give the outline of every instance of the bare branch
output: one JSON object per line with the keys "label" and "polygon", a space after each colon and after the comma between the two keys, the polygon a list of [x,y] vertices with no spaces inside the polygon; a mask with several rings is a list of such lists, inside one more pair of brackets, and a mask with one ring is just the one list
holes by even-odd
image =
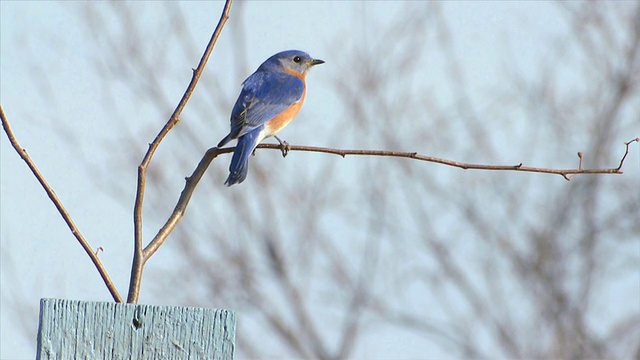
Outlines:
{"label": "bare branch", "polygon": [[[180,116],[196,86],[220,34],[229,16],[232,0],[227,0],[221,16],[214,32],[201,58],[197,68],[193,70],[192,78],[182,98],[168,121],[150,145],[148,150],[138,168],[138,179],[136,196],[134,208],[134,256],[131,273],[131,277],[127,302],[130,303],[137,303],[138,299],[144,263],[149,259],[143,254],[142,233],[142,212],[146,182],[146,174],[147,168],[154,154],[160,143],[168,133],[180,120]],[[163,227],[160,232],[166,232],[165,238],[174,228],[175,224]],[[156,250],[146,252],[150,255]],[[161,245],[162,241],[156,242],[156,244]]]}
{"label": "bare branch", "polygon": [[[388,150],[350,150],[308,146],[265,144],[258,145],[257,148],[277,149],[285,153],[291,151],[297,151],[316,152],[333,154],[345,157],[348,155],[365,156],[377,156],[403,158],[408,158],[422,161],[431,162],[464,169],[503,171],[513,171],[556,174],[563,176],[567,181],[572,179],[567,175],[586,174],[623,174],[621,169],[628,153],[629,144],[633,142],[640,142],[640,137],[625,143],[626,148],[625,153],[621,159],[618,167],[607,169],[583,169],[582,164],[583,152],[579,153],[580,162],[578,168],[570,169],[562,169],[544,168],[525,166],[521,163],[514,165],[491,165],[468,163],[422,155],[416,152],[386,151]],[[230,150],[228,147],[223,150]]]}
{"label": "bare branch", "polygon": [[65,208],[55,192],[47,182],[44,177],[28,154],[25,149],[21,147],[13,133],[7,118],[1,105],[0,106],[0,116],[3,128],[8,137],[9,141],[20,156],[26,163],[60,213],[66,223],[74,236],[92,260],[109,291],[116,302],[124,302],[116,288],[107,271],[101,262],[97,255],[98,251],[94,251],[73,221],[70,215]]}

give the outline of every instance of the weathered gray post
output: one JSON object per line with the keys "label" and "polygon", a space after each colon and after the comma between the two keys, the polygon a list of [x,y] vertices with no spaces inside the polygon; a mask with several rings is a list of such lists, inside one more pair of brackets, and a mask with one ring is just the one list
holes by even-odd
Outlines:
{"label": "weathered gray post", "polygon": [[235,330],[236,320],[234,311],[189,307],[157,306],[100,302],[78,301],[59,299],[41,299],[37,351],[37,359],[222,359],[233,359],[235,344]]}

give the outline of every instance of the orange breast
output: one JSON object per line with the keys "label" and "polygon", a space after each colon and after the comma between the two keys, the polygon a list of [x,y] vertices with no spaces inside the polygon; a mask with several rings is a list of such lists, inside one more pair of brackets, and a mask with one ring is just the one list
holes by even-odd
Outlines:
{"label": "orange breast", "polygon": [[306,88],[300,100],[284,111],[266,123],[269,135],[274,135],[281,130],[292,121],[294,117],[298,114],[303,104],[305,98],[306,92]]}
{"label": "orange breast", "polygon": [[[266,123],[266,136],[271,136],[276,134],[292,121],[294,117],[298,114],[304,102],[306,94],[306,83],[304,89],[302,96],[299,101],[295,103],[290,107]],[[305,83],[306,77],[306,73],[300,73],[286,69],[284,71],[289,74],[298,78]]]}

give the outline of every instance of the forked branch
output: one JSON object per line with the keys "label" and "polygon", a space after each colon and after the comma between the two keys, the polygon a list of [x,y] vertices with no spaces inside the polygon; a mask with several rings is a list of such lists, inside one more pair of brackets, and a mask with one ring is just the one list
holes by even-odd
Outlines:
{"label": "forked branch", "polygon": [[[572,176],[579,174],[622,174],[622,167],[629,151],[629,145],[633,142],[640,142],[640,138],[636,138],[625,143],[625,151],[617,168],[605,169],[582,169],[582,153],[579,153],[580,161],[578,168],[570,169],[560,169],[542,168],[525,166],[521,163],[516,165],[487,165],[467,163],[422,155],[415,152],[405,152],[378,150],[345,150],[321,147],[303,146],[284,144],[260,144],[256,148],[279,150],[285,155],[290,151],[302,151],[334,154],[344,157],[348,155],[367,156],[379,156],[401,158],[406,158],[435,163],[466,169],[505,171],[514,171],[544,173],[560,175],[570,181]],[[164,242],[184,215],[186,208],[197,185],[212,161],[220,154],[230,153],[234,151],[233,147],[219,149],[214,147],[207,150],[194,171],[190,177],[186,178],[185,186],[172,213],[167,221],[147,247],[143,251],[144,258],[148,258],[153,255]]]}
{"label": "forked branch", "polygon": [[143,267],[149,257],[144,255],[143,250],[142,215],[143,206],[146,184],[146,174],[148,166],[156,150],[164,138],[168,133],[180,120],[180,116],[194,90],[203,71],[220,34],[229,16],[232,0],[227,0],[216,28],[201,58],[197,68],[193,70],[192,78],[182,98],[170,118],[151,144],[141,163],[138,167],[138,173],[136,197],[134,207],[134,254],[127,303],[137,303],[140,289]]}

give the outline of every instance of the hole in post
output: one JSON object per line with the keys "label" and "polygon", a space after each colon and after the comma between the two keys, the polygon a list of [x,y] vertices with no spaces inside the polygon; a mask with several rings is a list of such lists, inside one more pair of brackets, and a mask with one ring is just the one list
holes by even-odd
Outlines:
{"label": "hole in post", "polygon": [[132,322],[134,327],[137,329],[141,328],[142,327],[142,323],[139,319],[134,317]]}

